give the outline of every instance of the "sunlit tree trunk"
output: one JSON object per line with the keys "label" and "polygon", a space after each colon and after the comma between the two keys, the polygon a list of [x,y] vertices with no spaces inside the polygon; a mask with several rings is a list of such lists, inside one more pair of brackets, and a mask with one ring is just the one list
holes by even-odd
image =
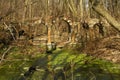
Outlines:
{"label": "sunlit tree trunk", "polygon": [[48,42],[46,43],[51,43],[51,28],[49,26],[48,31]]}
{"label": "sunlit tree trunk", "polygon": [[81,14],[80,15],[82,21],[83,19],[83,0],[80,0],[80,12]]}

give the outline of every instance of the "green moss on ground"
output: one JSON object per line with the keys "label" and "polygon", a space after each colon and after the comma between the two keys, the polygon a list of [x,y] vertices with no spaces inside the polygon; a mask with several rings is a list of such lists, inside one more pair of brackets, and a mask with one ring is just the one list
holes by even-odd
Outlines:
{"label": "green moss on ground", "polygon": [[64,74],[64,77],[66,77],[66,80],[71,80],[72,78],[75,80],[93,80],[95,79],[100,80],[104,79],[105,80],[112,80],[113,77],[114,79],[115,80],[119,80],[120,72],[120,65],[118,64],[114,64],[110,62],[103,60],[97,59],[95,58],[82,53],[76,52],[75,50],[75,54],[73,50],[57,50],[55,51],[51,54],[43,54],[39,51],[36,51],[35,48],[31,47],[29,47],[26,49],[25,49],[18,47],[13,47],[10,52],[7,56],[7,57],[0,65],[0,80],[17,80],[26,72],[27,72],[30,66],[36,66],[37,71],[35,71],[33,75],[26,79],[29,80],[52,80],[56,77],[60,79],[58,80],[63,80],[59,78],[62,78]]}

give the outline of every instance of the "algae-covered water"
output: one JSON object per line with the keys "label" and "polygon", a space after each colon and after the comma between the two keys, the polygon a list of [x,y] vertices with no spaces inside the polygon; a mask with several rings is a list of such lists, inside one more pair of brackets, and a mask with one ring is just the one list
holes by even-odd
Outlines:
{"label": "algae-covered water", "polygon": [[50,54],[43,53],[39,51],[37,51],[33,54],[33,50],[34,51],[32,47],[29,47],[29,49],[24,49],[26,50],[17,47],[10,49],[9,53],[6,57],[6,59],[1,62],[0,67],[0,80],[120,80],[120,64],[114,64],[108,61],[97,59],[93,57],[89,56],[85,54],[74,51],[68,50],[57,50]]}

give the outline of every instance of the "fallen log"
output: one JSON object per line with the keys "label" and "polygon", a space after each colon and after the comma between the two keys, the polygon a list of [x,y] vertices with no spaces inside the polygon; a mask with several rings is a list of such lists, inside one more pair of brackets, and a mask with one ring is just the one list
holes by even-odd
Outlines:
{"label": "fallen log", "polygon": [[120,31],[120,23],[113,17],[108,13],[108,11],[104,8],[102,3],[94,1],[95,0],[90,0],[91,4],[92,2],[92,7],[95,12],[96,12],[101,16],[107,20],[111,26],[117,30],[119,33]]}

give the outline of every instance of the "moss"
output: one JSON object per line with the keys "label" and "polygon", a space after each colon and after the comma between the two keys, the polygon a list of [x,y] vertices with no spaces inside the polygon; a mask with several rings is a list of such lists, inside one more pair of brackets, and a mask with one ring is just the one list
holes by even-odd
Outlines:
{"label": "moss", "polygon": [[[92,57],[82,53],[77,53],[76,50],[74,55],[74,51],[68,50],[62,49],[64,50],[57,50],[52,53],[54,54],[42,54],[39,52],[33,55],[32,53],[32,56],[27,54],[22,54],[21,52],[21,48],[13,48],[10,52],[10,54],[8,55],[6,60],[1,64],[0,69],[0,80],[19,80],[17,79],[21,77],[20,76],[24,75],[25,72],[28,71],[28,70],[30,66],[36,66],[37,70],[38,71],[35,71],[33,75],[28,78],[28,80],[40,80],[44,78],[53,80],[56,74],[60,79],[59,73],[61,75],[66,75],[67,79],[65,80],[70,80],[72,75],[70,74],[74,74],[74,79],[79,79],[77,78],[84,80],[82,79],[90,78],[88,79],[94,78],[94,77],[103,79],[107,76],[110,77],[110,73],[116,80],[120,77],[118,77],[120,74],[120,65],[118,64],[114,64],[110,62],[104,60],[96,59]],[[34,48],[33,50],[32,47],[28,47],[27,51],[33,52]],[[71,71],[72,69],[73,71],[73,72]],[[7,76],[9,77],[6,77]]]}

